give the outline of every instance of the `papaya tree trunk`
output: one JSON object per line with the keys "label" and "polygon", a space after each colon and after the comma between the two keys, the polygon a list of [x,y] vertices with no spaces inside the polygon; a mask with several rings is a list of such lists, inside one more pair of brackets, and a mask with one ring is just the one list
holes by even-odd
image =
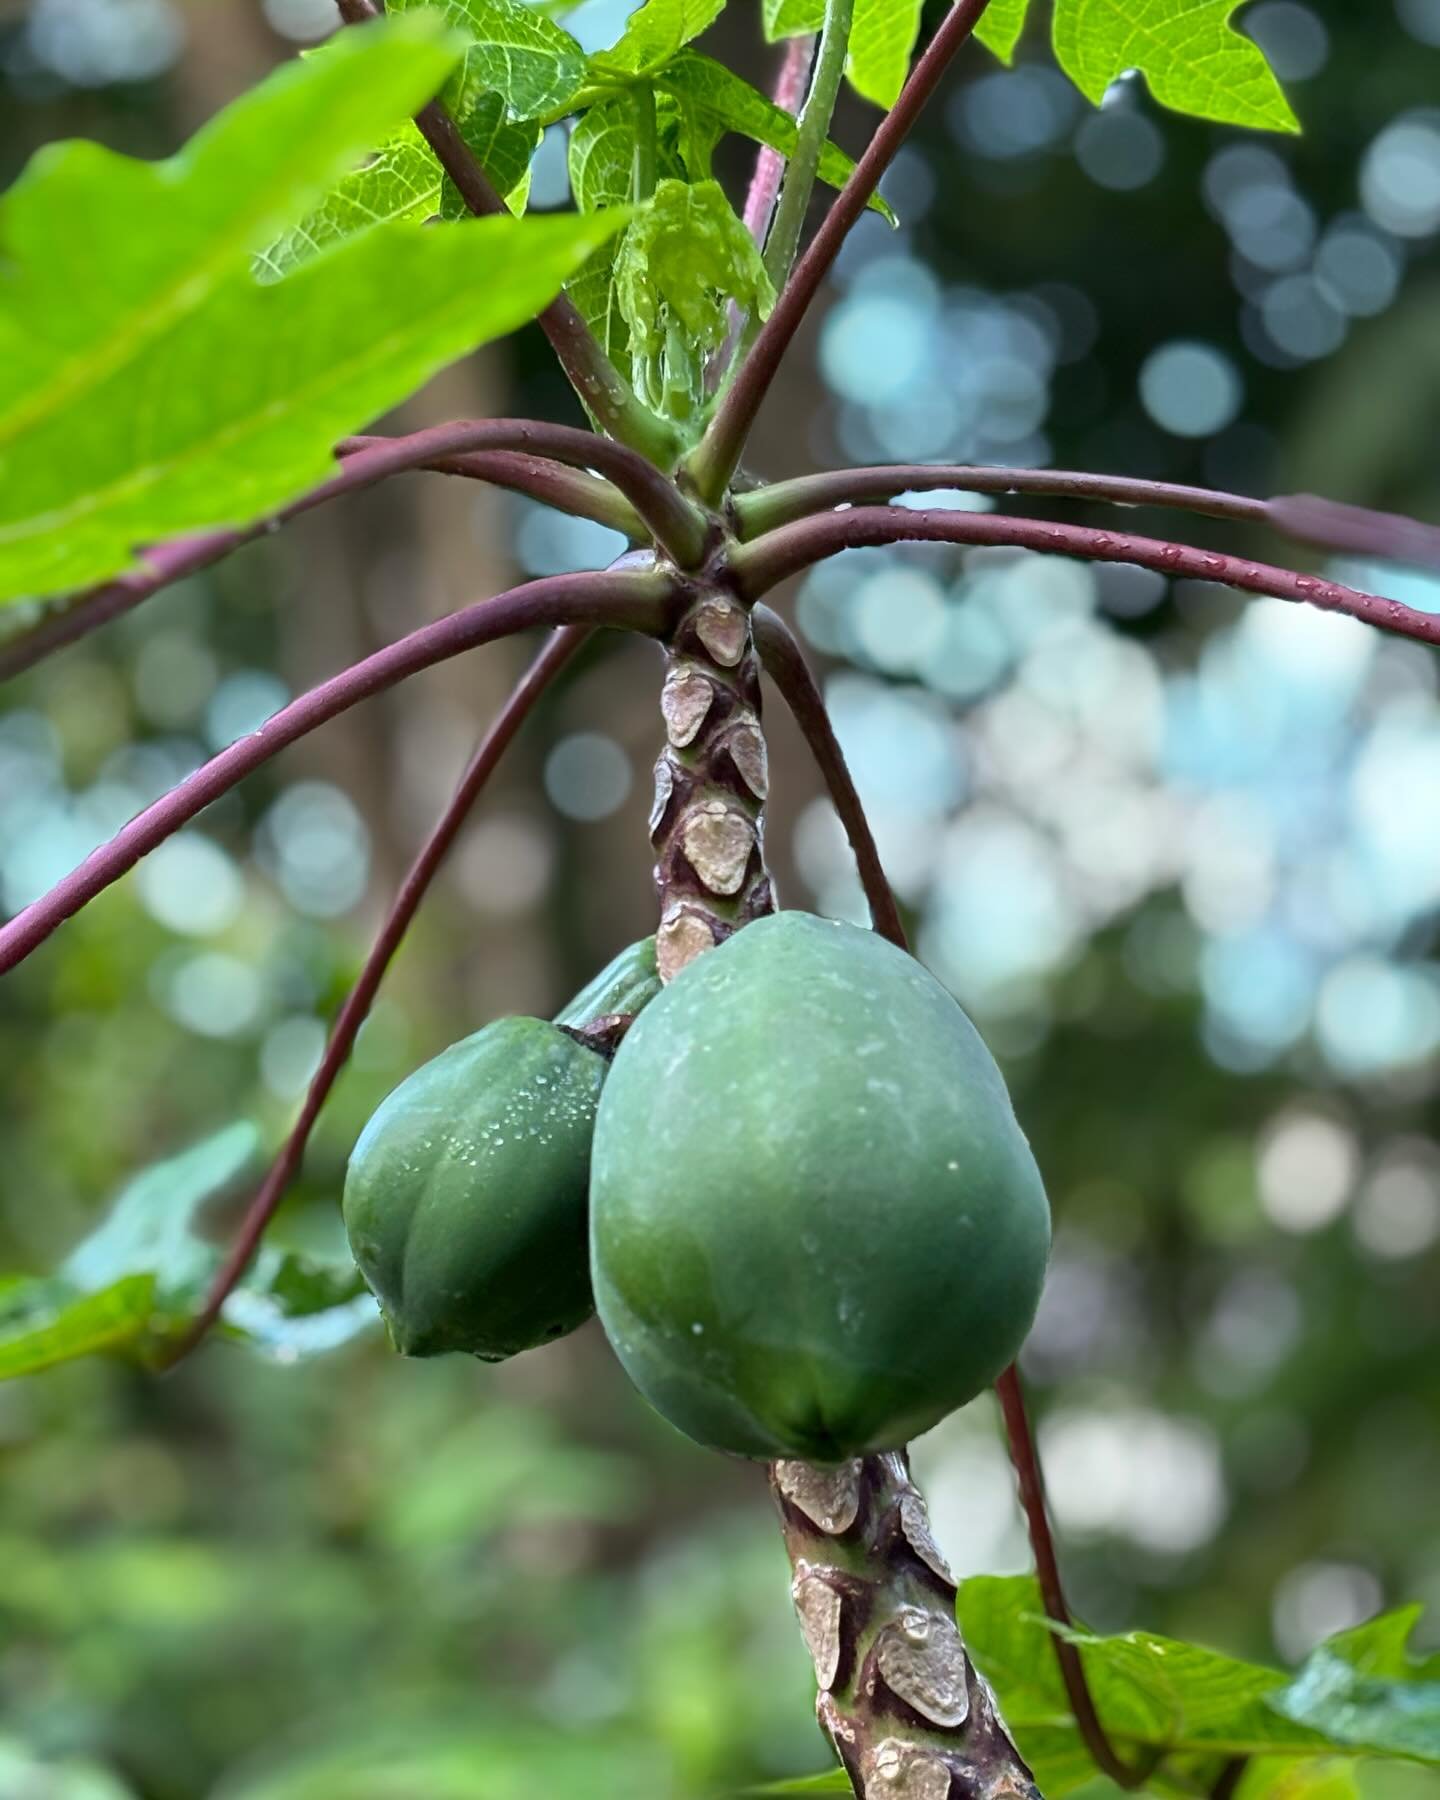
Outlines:
{"label": "papaya tree trunk", "polygon": [[[771,1464],[770,1478],[793,1571],[792,1597],[818,1682],[817,1714],[860,1800],[1035,1800],[1036,1785],[1001,1721],[993,1696],[966,1653],[955,1620],[955,1590],[902,1452],[822,1467],[791,1460]],[[699,584],[667,647],[661,705],[667,740],[656,765],[651,831],[660,908],[656,958],[667,983],[691,961],[776,905],[763,851],[764,805],[768,790],[767,753],[760,720],[760,671],[747,610],[721,585]]]}

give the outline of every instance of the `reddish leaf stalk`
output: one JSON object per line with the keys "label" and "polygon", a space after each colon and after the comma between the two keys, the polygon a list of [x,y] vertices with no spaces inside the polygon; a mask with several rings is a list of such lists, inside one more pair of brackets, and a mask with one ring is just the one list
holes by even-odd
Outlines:
{"label": "reddish leaf stalk", "polygon": [[883,868],[875,839],[819,688],[797,639],[777,614],[761,604],[752,610],[752,630],[761,662],[799,726],[823,779],[851,846],[875,930],[902,950],[908,950],[908,942],[895,897]]}
{"label": "reddish leaf stalk", "polygon": [[555,576],[531,582],[460,610],[423,627],[357,663],[291,702],[256,731],[227,748],[131,821],[46,894],[0,929],[0,974],[16,966],[66,920],[131,869],[145,855],[278,752],[348,708],[426,668],[465,651],[530,628],[577,624],[627,629],[658,637],[669,627],[674,583],[659,572],[626,571]]}
{"label": "reddish leaf stalk", "polygon": [[304,1156],[314,1125],[349,1056],[390,964],[461,827],[519,729],[559,673],[592,632],[589,626],[566,626],[554,631],[484,734],[445,809],[406,874],[357,979],[335,1019],[321,1063],[312,1078],[298,1119],[245,1215],[232,1246],[215,1277],[204,1304],[169,1361],[177,1364],[199,1344],[218,1318],[226,1300],[241,1279]]}
{"label": "reddish leaf stalk", "polygon": [[[995,1383],[1035,1560],[1037,1577],[1047,1615],[1058,1625],[1069,1626],[1072,1620],[1063,1589],[1044,1494],[1042,1477],[1017,1370],[1013,1363]],[[1155,1764],[1134,1768],[1116,1753],[1098,1717],[1078,1649],[1056,1633],[1051,1637],[1066,1692],[1081,1736],[1099,1769],[1124,1789],[1141,1785]]]}
{"label": "reddish leaf stalk", "polygon": [[[628,532],[641,521],[675,553],[696,554],[704,541],[704,520],[651,465],[633,451],[585,431],[534,421],[457,421],[398,438],[362,437],[347,439],[337,448],[344,465],[330,478],[271,517],[246,528],[216,530],[172,540],[146,551],[143,566],[95,589],[0,645],[0,681],[17,675],[54,652],[129,611],[170,584],[216,563],[234,550],[327,501],[404,471],[427,468],[482,477],[570,512]],[[585,472],[592,465],[619,477],[614,485]]]}
{"label": "reddish leaf stalk", "polygon": [[913,541],[1015,548],[1094,561],[1138,564],[1164,575],[1222,584],[1253,594],[1314,605],[1423,642],[1440,645],[1440,617],[1324,578],[1173,542],[1074,525],[994,515],[884,507],[861,507],[819,515],[780,528],[736,551],[732,564],[743,595],[759,599],[780,581],[843,549],[894,545]]}
{"label": "reddish leaf stalk", "polygon": [[793,271],[770,316],[738,370],[689,468],[699,493],[713,502],[724,492],[739,461],[756,416],[781,361],[851,228],[858,221],[957,51],[969,39],[989,0],[957,0],[913,69],[893,109],[886,115]]}
{"label": "reddish leaf stalk", "polygon": [[1425,566],[1440,567],[1440,529],[1402,516],[1339,504],[1307,495],[1285,495],[1266,500],[1196,486],[1086,472],[968,465],[904,464],[838,470],[778,483],[736,497],[733,504],[742,542],[782,525],[837,507],[894,500],[898,494],[947,487],[977,493],[1033,495],[1139,507],[1171,508],[1219,518],[1267,525],[1276,532],[1322,549],[1358,553]]}

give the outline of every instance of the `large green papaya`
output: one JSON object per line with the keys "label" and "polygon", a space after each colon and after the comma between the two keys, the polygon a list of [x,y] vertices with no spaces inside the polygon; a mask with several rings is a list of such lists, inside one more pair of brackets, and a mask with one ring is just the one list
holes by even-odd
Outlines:
{"label": "large green papaya", "polygon": [[535,1018],[504,1018],[463,1040],[415,1071],[378,1107],[355,1146],[347,1173],[342,1212],[354,1257],[380,1303],[397,1349],[417,1357],[459,1351],[496,1361],[559,1336],[583,1322],[593,1310],[586,1250],[586,1190],[593,1121],[608,1062],[555,1025]]}
{"label": "large green papaya", "polygon": [[756,921],[685,969],[638,1019],[618,1049],[598,1109],[591,1174],[591,1258],[597,1310],[629,1377],[664,1416],[699,1442],[750,1456],[832,1461],[902,1445],[981,1392],[1012,1360],[1032,1322],[1049,1249],[1049,1211],[1041,1179],[996,1065],[962,1009],[922,966],[871,932],[790,911]]}

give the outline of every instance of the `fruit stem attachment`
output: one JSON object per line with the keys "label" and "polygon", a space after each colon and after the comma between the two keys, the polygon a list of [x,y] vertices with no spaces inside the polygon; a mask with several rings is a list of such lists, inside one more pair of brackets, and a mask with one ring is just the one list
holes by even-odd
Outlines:
{"label": "fruit stem attachment", "polygon": [[564,626],[553,631],[480,740],[452,796],[406,874],[355,983],[337,1014],[320,1064],[312,1078],[298,1118],[247,1211],[232,1246],[213,1281],[203,1305],[166,1364],[173,1366],[192,1352],[216,1322],[227,1298],[241,1279],[304,1156],[315,1123],[348,1058],[389,967],[454,840],[519,729],[568,662],[592,634],[591,626]]}

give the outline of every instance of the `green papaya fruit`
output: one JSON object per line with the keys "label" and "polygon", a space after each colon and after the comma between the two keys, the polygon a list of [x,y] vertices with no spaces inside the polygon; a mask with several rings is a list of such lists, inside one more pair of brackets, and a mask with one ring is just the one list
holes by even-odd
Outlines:
{"label": "green papaya fruit", "polygon": [[581,990],[554,1018],[557,1025],[580,1029],[598,1019],[620,1014],[637,1014],[659,994],[662,986],[657,970],[655,940],[653,935],[625,948]]}
{"label": "green papaya fruit", "polygon": [[1049,1250],[1049,1211],[1041,1179],[996,1064],[960,1006],[921,965],[871,932],[790,911],[758,920],[686,968],[641,1015],[618,1048],[599,1104],[591,1164],[591,1268],[600,1319],[629,1376],[663,1416],[700,1443],[754,1457],[832,1461],[901,1446],[985,1389],[1015,1356],[1037,1308]]}
{"label": "green papaya fruit", "polygon": [[498,1020],[443,1052],[409,1076],[376,1110],[354,1148],[346,1177],[342,1212],[353,1255],[381,1306],[397,1349],[415,1357],[457,1351],[496,1361],[557,1337],[580,1325],[593,1311],[586,1250],[586,1187],[594,1117],[607,1066],[604,1058],[546,1020],[514,1017]]}

